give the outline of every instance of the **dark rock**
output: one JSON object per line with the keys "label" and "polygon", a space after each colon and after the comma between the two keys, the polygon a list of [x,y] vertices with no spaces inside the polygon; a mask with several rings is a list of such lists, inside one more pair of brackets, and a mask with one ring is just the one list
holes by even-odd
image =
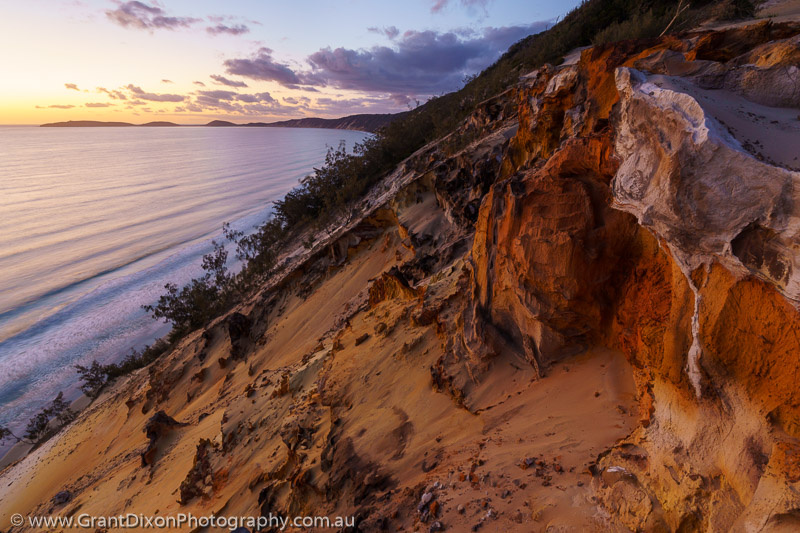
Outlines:
{"label": "dark rock", "polygon": [[227,320],[228,332],[231,342],[231,356],[236,359],[242,357],[244,350],[244,346],[249,337],[251,326],[251,322],[249,318],[241,313],[235,312],[230,315]]}
{"label": "dark rock", "polygon": [[61,505],[71,501],[73,496],[71,492],[66,490],[64,490],[59,492],[53,497],[52,502],[55,505]]}
{"label": "dark rock", "polygon": [[176,428],[185,426],[188,424],[179,422],[165,413],[162,409],[149,418],[144,430],[149,441],[147,449],[141,454],[142,462],[142,466],[152,465],[154,457],[157,451],[157,442],[162,436]]}
{"label": "dark rock", "polygon": [[197,446],[196,453],[192,468],[180,486],[180,498],[179,502],[182,506],[189,502],[192,498],[203,496],[208,489],[209,485],[213,484],[213,473],[210,461],[210,454],[213,447],[211,443],[208,439],[201,439]]}
{"label": "dark rock", "polygon": [[368,333],[365,333],[357,338],[355,342],[356,347],[357,346],[361,344],[367,340],[370,336]]}
{"label": "dark rock", "polygon": [[251,322],[249,318],[241,313],[235,312],[230,315],[227,320],[228,330],[229,335],[232,342],[240,339],[249,335],[251,326]]}
{"label": "dark rock", "polygon": [[436,521],[431,524],[431,525],[428,532],[432,533],[445,530],[443,525],[440,521]]}

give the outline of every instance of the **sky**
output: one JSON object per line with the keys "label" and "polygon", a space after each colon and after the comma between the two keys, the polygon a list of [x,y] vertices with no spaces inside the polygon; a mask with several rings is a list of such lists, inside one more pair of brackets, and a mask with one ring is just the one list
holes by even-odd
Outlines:
{"label": "sky", "polygon": [[197,125],[219,118],[239,123],[319,116],[336,117],[359,113],[386,113],[403,111],[433,96],[460,89],[466,76],[477,73],[497,59],[510,45],[528,35],[546,29],[580,2],[576,0],[293,0],[276,1],[262,0],[0,0],[0,124],[33,124],[69,120],[97,120],[141,123],[158,120]]}

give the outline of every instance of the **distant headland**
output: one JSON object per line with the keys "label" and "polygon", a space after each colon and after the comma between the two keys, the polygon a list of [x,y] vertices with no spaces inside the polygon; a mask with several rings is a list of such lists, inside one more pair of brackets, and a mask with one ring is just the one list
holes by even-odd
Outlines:
{"label": "distant headland", "polygon": [[288,120],[270,123],[260,122],[253,122],[241,124],[220,120],[215,120],[203,125],[193,126],[184,126],[172,122],[162,121],[157,121],[140,124],[135,124],[124,122],[111,122],[84,120],[49,123],[40,125],[43,127],[274,127],[307,128],[342,129],[375,132],[393,120],[403,115],[404,113],[396,114],[359,114],[333,119],[316,118],[316,117]]}

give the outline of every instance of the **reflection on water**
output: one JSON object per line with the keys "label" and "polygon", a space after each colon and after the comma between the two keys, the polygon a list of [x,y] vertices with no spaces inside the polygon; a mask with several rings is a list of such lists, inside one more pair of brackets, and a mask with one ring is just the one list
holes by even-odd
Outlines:
{"label": "reflection on water", "polygon": [[267,128],[62,128],[0,127],[0,398],[0,424],[25,420],[60,390],[76,395],[74,364],[120,359],[131,349],[166,333],[167,327],[147,317],[140,305],[155,302],[167,281],[184,282],[200,273],[199,258],[211,249],[210,240],[219,236],[222,223],[229,220],[235,228],[248,230],[266,218],[271,201],[277,199],[323,161],[327,145],[334,146],[344,139],[350,146],[366,137],[364,133],[330,130]]}

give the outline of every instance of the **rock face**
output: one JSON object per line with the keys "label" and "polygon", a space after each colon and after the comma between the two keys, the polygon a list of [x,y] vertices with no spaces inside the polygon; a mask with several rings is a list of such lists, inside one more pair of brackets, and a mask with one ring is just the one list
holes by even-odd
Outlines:
{"label": "rock face", "polygon": [[[764,158],[760,150],[796,136],[797,27],[760,26],[705,35],[695,44],[667,39],[644,51],[623,47],[587,50],[578,65],[533,74],[522,91],[519,135],[512,141],[513,157],[531,167],[495,184],[482,202],[470,263],[472,304],[465,314],[465,344],[477,360],[490,361],[503,352],[516,351],[543,375],[545,367],[598,342],[624,351],[633,365],[639,392],[640,428],[599,460],[595,485],[607,510],[632,530],[744,531],[795,523],[797,476],[792,474],[798,443],[798,400],[794,381],[800,362],[798,263],[800,248],[800,175],[789,162],[800,153],[800,141],[791,152]],[[754,120],[748,131],[736,129],[734,109],[762,111],[752,103],[795,108],[777,111],[782,131],[772,136]],[[763,143],[748,147],[748,137],[764,133]],[[712,52],[712,43],[730,43],[728,50]]]}
{"label": "rock face", "polygon": [[[12,478],[0,480],[0,527],[5,527],[4,509],[26,513],[49,504],[55,492],[41,487],[69,487],[75,498],[66,504],[98,515],[127,512],[259,514],[353,516],[359,531],[397,530],[618,531],[795,531],[800,525],[800,233],[800,127],[796,77],[800,24],[761,24],[583,49],[579,61],[523,75],[518,85],[482,103],[460,128],[406,160],[357,206],[359,215],[306,250],[300,245],[284,258],[285,269],[253,298],[200,332],[188,336],[150,368],[111,388],[108,399],[66,432],[69,448],[46,452],[75,467],[21,490]],[[129,474],[139,461],[142,427],[151,441],[141,460],[150,467],[145,481]],[[48,473],[32,467],[21,472],[40,481]],[[185,431],[173,431],[179,424],[165,412],[190,423]],[[88,479],[65,472],[104,472]],[[38,489],[41,504],[23,500]],[[163,494],[179,494],[180,501],[163,501]],[[113,459],[96,453],[100,449],[115,450]]]}
{"label": "rock face", "polygon": [[154,414],[147,422],[144,431],[149,442],[146,449],[141,456],[142,466],[152,465],[156,454],[158,450],[158,443],[161,438],[176,428],[187,425],[177,421],[162,410]]}

